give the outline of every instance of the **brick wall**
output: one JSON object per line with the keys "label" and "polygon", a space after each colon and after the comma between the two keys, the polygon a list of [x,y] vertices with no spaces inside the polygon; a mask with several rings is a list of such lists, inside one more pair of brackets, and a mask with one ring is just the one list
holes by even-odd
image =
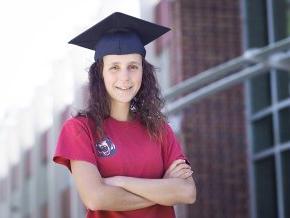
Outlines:
{"label": "brick wall", "polygon": [[[182,125],[185,146],[198,180],[198,198],[195,204],[187,207],[188,217],[209,218],[241,218],[249,217],[249,202],[248,189],[246,145],[244,106],[243,86],[237,86],[226,91],[214,95],[184,110],[184,119]],[[241,18],[239,1],[225,0],[221,1],[201,0],[176,0],[171,3],[172,23],[174,31],[172,58],[172,84],[188,78],[220,63],[224,62],[241,54]]]}

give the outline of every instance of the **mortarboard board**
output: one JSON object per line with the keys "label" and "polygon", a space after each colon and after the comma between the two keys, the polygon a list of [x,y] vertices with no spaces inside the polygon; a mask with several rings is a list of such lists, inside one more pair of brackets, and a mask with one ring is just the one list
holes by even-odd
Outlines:
{"label": "mortarboard board", "polygon": [[151,42],[170,30],[170,28],[153,23],[125,14],[119,12],[115,12],[71,40],[69,43],[93,50],[95,51],[95,60],[109,54],[116,54],[120,55],[123,54],[138,53],[145,57],[146,51],[144,47],[147,44]]}

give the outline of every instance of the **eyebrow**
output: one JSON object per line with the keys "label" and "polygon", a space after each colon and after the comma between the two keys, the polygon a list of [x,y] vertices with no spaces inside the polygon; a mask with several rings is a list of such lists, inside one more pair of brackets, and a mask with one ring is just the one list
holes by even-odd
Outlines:
{"label": "eyebrow", "polygon": [[[140,66],[141,64],[141,63],[136,61],[132,61],[128,63],[131,64],[136,64]],[[109,65],[116,65],[120,64],[120,62],[113,62]]]}
{"label": "eyebrow", "polygon": [[135,61],[131,61],[133,62],[130,62],[130,64],[134,64],[141,65],[140,62]]}

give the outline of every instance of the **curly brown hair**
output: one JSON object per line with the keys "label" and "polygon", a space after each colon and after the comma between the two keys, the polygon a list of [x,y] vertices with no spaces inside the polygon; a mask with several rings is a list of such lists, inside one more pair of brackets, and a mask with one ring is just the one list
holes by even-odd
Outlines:
{"label": "curly brown hair", "polygon": [[[145,126],[149,133],[150,137],[158,141],[162,141],[162,133],[163,127],[167,120],[166,116],[160,111],[164,106],[164,100],[161,96],[160,89],[155,76],[156,68],[148,62],[142,56],[142,61],[143,73],[141,86],[135,97],[131,100],[130,107],[130,113],[134,119],[138,117],[143,126]],[[103,120],[110,116],[110,101],[105,86],[102,74],[103,68],[103,60],[99,59],[91,65],[88,73],[89,83],[89,92],[88,105],[86,109],[80,110],[77,113],[74,117],[81,116],[87,116],[93,119],[96,124],[96,128],[98,132],[100,140],[104,138],[104,132],[102,128]]]}

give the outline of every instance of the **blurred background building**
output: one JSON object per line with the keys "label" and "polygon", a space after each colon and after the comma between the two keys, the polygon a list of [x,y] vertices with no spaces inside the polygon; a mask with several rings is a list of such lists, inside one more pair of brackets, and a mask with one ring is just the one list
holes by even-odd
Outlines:
{"label": "blurred background building", "polygon": [[[290,74],[286,67],[269,67],[261,73],[251,77],[246,77],[237,84],[221,91],[208,92],[207,96],[173,113],[168,113],[171,122],[191,162],[197,182],[197,202],[192,205],[176,205],[176,215],[180,218],[290,218]],[[71,218],[84,217],[85,211],[75,190],[73,182],[66,169],[52,163],[52,157],[60,129],[65,119],[69,118],[71,113],[85,106],[86,102],[87,85],[81,63],[86,63],[89,67],[89,56],[81,58],[77,52],[70,52],[66,60],[57,60],[51,65],[54,75],[47,85],[39,88],[31,107],[20,111],[10,112],[9,116],[17,116],[17,123],[8,121],[5,126],[1,126],[1,145],[13,150],[19,157],[19,161],[9,158],[8,174],[0,179],[0,218]],[[164,94],[171,88],[185,80],[194,78],[210,68],[218,70],[217,66],[243,55],[247,51],[267,46],[288,37],[290,30],[290,2],[286,0],[242,0],[238,1],[226,0],[221,1],[203,0],[150,0],[140,2],[139,9],[141,18],[172,27],[171,32],[147,47],[147,59],[159,68],[157,76]],[[256,62],[269,66],[270,59],[257,58],[251,62],[245,62],[245,58],[241,58],[241,65],[228,75],[233,75],[242,69],[250,69]],[[188,93],[198,93],[197,88],[177,96],[177,100]],[[201,88],[211,89],[210,84],[201,84]],[[100,13],[97,20],[109,15]]]}

